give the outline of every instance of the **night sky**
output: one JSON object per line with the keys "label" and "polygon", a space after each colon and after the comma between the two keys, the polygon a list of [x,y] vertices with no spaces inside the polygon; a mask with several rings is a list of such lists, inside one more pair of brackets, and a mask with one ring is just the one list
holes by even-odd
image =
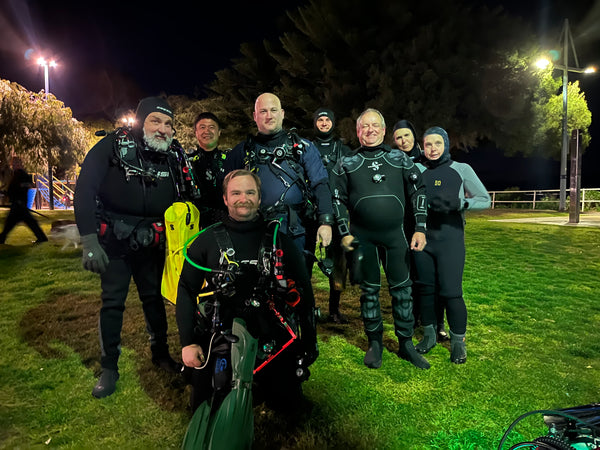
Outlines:
{"label": "night sky", "polygon": [[[286,26],[285,11],[307,2],[301,0],[283,1],[209,2],[177,3],[177,8],[170,8],[170,4],[133,1],[105,1],[92,4],[82,1],[0,0],[0,77],[16,82],[33,91],[38,91],[44,88],[43,70],[36,65],[36,55],[41,53],[55,58],[60,66],[50,70],[50,91],[72,108],[75,116],[80,119],[97,116],[114,117],[122,110],[134,107],[140,97],[159,94],[201,96],[202,86],[214,78],[214,72],[227,67],[232,58],[239,56],[240,43],[276,38]],[[489,5],[503,4],[506,10],[529,21],[546,45],[556,45],[563,19],[569,17],[581,65],[600,64],[600,0],[550,0],[508,1],[484,0]],[[559,162],[530,158],[505,158],[500,150],[481,148],[456,158],[472,165],[490,190],[519,185],[522,189],[543,188],[558,188]],[[592,144],[584,156],[582,186],[587,187],[600,187],[600,126],[592,124]],[[580,80],[594,118],[600,116],[600,74]]]}

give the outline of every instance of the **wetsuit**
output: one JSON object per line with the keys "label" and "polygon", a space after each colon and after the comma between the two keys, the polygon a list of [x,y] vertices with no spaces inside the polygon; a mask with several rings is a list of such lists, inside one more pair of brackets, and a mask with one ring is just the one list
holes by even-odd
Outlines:
{"label": "wetsuit", "polygon": [[[326,256],[330,259],[333,264],[331,276],[329,278],[330,293],[329,298],[329,316],[334,320],[343,321],[347,320],[340,315],[339,308],[341,292],[346,286],[347,272],[346,256],[340,245],[341,237],[336,227],[333,227],[333,232],[332,243],[326,248]],[[313,141],[321,156],[321,159],[329,175],[341,157],[349,155],[352,150],[339,139],[328,133],[326,137],[316,136]],[[314,248],[315,238],[310,238],[307,243],[307,250],[314,252]],[[309,236],[316,236],[316,228],[315,226]]]}
{"label": "wetsuit", "polygon": [[193,203],[198,207],[200,214],[200,224],[202,229],[211,224],[222,220],[228,215],[222,199],[222,190],[219,182],[223,177],[224,170],[223,168],[227,152],[216,148],[211,151],[206,151],[200,147],[188,155],[192,165],[195,179],[199,186],[201,197]]}
{"label": "wetsuit", "polygon": [[452,161],[447,149],[437,161],[424,160],[423,165],[419,164],[426,186],[429,207],[427,218],[427,245],[423,252],[415,252],[414,257],[418,278],[416,286],[420,294],[422,325],[435,325],[436,319],[434,308],[437,294],[441,303],[447,308],[447,318],[451,331],[458,335],[465,335],[467,323],[467,311],[463,297],[462,280],[465,261],[464,221],[464,210],[484,210],[490,207],[490,197],[485,188],[473,170],[468,164]]}
{"label": "wetsuit", "polygon": [[[153,357],[157,359],[168,357],[166,312],[161,292],[161,283],[165,257],[164,236],[158,232],[163,223],[164,211],[181,196],[174,179],[182,173],[176,159],[182,150],[173,145],[165,152],[154,151],[147,148],[132,131],[124,142],[131,143],[131,147],[115,145],[115,140],[124,136],[116,131],[104,138],[91,149],[86,156],[76,185],[74,203],[76,223],[82,236],[98,233],[100,243],[109,257],[108,269],[101,274],[102,304],[100,315],[100,338],[102,351],[101,366],[107,369],[117,369],[120,348],[123,313],[131,279],[133,276],[142,304]],[[141,168],[145,174],[131,172],[132,167]],[[129,166],[118,161],[117,151]]]}
{"label": "wetsuit", "polygon": [[[341,225],[341,236],[351,234],[358,239],[363,253],[361,291],[361,312],[367,337],[371,340],[379,339],[384,329],[379,301],[380,279],[380,251],[386,254],[384,269],[392,298],[392,310],[396,335],[404,340],[413,336],[414,318],[412,313],[411,284],[409,276],[409,243],[403,229],[404,217],[408,202],[412,202],[416,224],[415,231],[425,232],[426,215],[424,186],[419,170],[401,150],[382,144],[373,148],[361,147],[350,155],[343,157],[333,171],[330,180],[335,206],[339,208],[337,215]],[[348,233],[348,220],[350,229]]]}
{"label": "wetsuit", "polygon": [[[224,229],[235,252],[230,258],[239,264],[240,271],[236,273],[231,296],[216,294],[220,302],[219,314],[223,329],[230,329],[234,318],[241,317],[246,323],[249,332],[259,340],[259,347],[268,340],[271,328],[263,326],[266,320],[273,325],[273,313],[265,308],[264,300],[260,300],[261,306],[251,306],[249,300],[255,298],[257,290],[262,296],[266,288],[259,284],[259,250],[265,247],[265,237],[267,233],[267,223],[260,217],[253,221],[238,222],[227,217],[222,226],[210,228],[199,235],[188,250],[188,257],[195,263],[203,267],[222,270],[221,258],[223,238],[219,236],[219,228]],[[300,294],[300,303],[291,309],[277,305],[281,313],[289,320],[288,314],[292,311],[300,327],[300,339],[267,364],[255,377],[261,394],[265,396],[270,405],[286,408],[293,407],[301,394],[301,379],[296,376],[298,365],[298,356],[305,355],[305,365],[311,364],[318,355],[314,314],[314,299],[310,280],[304,266],[304,258],[289,237],[280,232],[279,239],[281,244],[283,269],[286,279],[293,279]],[[196,268],[186,260],[180,278],[176,308],[177,320],[182,348],[197,343],[206,351],[212,334],[211,323],[213,297],[199,297],[200,304],[197,308],[196,300],[205,280],[209,283],[209,290],[214,289],[215,285],[209,273]],[[192,369],[192,410],[211,396],[211,370]],[[282,329],[279,323],[277,329]]]}
{"label": "wetsuit", "polygon": [[333,221],[333,213],[327,173],[321,161],[318,151],[312,143],[286,130],[282,130],[272,135],[259,134],[239,144],[227,155],[224,167],[225,174],[236,169],[246,169],[254,172],[261,178],[261,211],[267,219],[282,218],[282,231],[292,237],[299,249],[303,250],[305,241],[305,224],[316,216],[317,223],[331,225]]}

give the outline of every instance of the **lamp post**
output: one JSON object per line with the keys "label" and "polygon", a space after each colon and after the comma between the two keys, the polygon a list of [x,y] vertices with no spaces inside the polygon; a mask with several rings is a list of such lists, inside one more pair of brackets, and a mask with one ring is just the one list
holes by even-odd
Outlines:
{"label": "lamp post", "polygon": [[[559,211],[566,211],[567,168],[568,151],[569,145],[568,120],[568,72],[581,73],[588,73],[595,72],[595,68],[592,67],[584,69],[580,68],[574,44],[573,38],[570,31],[568,19],[565,19],[559,42],[562,41],[563,65],[554,64],[554,68],[559,69],[563,71],[563,88],[562,86],[563,102],[562,135],[562,141],[560,165],[560,182],[559,205]],[[569,67],[569,45],[572,50],[576,67]]]}
{"label": "lamp post", "polygon": [[[45,94],[45,100],[47,103],[49,92],[49,67],[56,67],[56,63],[54,60],[48,61],[41,57],[37,61],[37,63],[44,68]],[[53,178],[53,174],[51,162],[48,157],[48,187],[49,209],[54,211],[54,199]]]}
{"label": "lamp post", "polygon": [[47,61],[42,57],[41,57],[37,60],[38,64],[44,68],[45,91],[46,100],[49,93],[49,67],[56,67],[57,63],[53,60],[49,61]]}

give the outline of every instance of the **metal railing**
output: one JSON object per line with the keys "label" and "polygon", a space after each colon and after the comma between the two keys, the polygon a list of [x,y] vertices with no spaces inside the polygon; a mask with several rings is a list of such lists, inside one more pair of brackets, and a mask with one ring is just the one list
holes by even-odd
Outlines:
{"label": "metal railing", "polygon": [[[560,199],[559,200],[560,189],[555,189],[551,190],[522,190],[488,191],[492,201],[491,208],[493,209],[498,205],[507,205],[512,208],[516,205],[531,205],[531,209],[559,209]],[[590,193],[600,191],[600,188],[581,189],[580,211],[584,211],[593,206],[600,206],[600,195],[594,195]]]}
{"label": "metal railing", "polygon": [[[53,187],[54,207],[60,209],[67,209],[71,207],[74,194],[74,191],[66,182],[55,177],[53,177]],[[40,174],[35,174],[36,187],[40,196],[40,205],[34,205],[42,208],[45,206],[47,207],[50,201],[49,194],[49,185],[47,176]]]}

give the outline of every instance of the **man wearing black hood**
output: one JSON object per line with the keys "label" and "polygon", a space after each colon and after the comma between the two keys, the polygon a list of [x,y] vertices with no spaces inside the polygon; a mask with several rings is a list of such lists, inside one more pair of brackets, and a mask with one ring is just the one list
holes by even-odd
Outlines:
{"label": "man wearing black hood", "polygon": [[[335,125],[335,115],[330,109],[324,108],[320,108],[313,114],[313,123],[315,131],[315,135],[313,142],[319,151],[324,166],[329,174],[330,174],[338,160],[343,156],[347,155],[351,152],[350,148],[343,143],[341,139],[337,138],[333,133]],[[340,245],[341,237],[334,227],[333,234],[332,244],[327,248],[326,257],[333,263],[331,275],[329,277],[329,285],[330,289],[329,300],[329,315],[328,320],[338,324],[345,324],[349,320],[339,311],[341,292],[345,289],[347,274],[346,259],[343,250]],[[315,246],[306,249],[312,252]],[[313,243],[307,242],[307,246]]]}
{"label": "man wearing black hood", "polygon": [[102,304],[99,323],[102,374],[91,395],[99,399],[114,393],[119,375],[118,371],[123,313],[132,276],[141,300],[150,340],[153,364],[165,370],[176,373],[180,366],[170,356],[167,343],[167,321],[164,303],[161,293],[161,281],[165,258],[163,217],[166,209],[186,192],[182,164],[183,151],[173,139],[173,115],[171,106],[162,98],[150,97],[140,101],[136,113],[136,122],[132,129],[119,129],[105,137],[89,151],[83,163],[76,187],[74,202],[75,216],[81,237],[83,252],[83,265],[85,269],[100,274]]}
{"label": "man wearing black hood", "polygon": [[302,252],[305,247],[306,223],[312,220],[318,221],[317,240],[325,247],[330,244],[332,236],[331,226],[334,221],[327,173],[320,159],[319,153],[312,142],[298,137],[296,133],[283,129],[284,112],[279,98],[271,93],[263,93],[256,99],[253,117],[258,129],[258,134],[237,145],[227,156],[224,166],[225,174],[237,169],[245,169],[256,173],[261,180],[261,212],[267,220],[278,219],[282,221],[281,230],[292,238]]}
{"label": "man wearing black hood", "polygon": [[421,317],[424,328],[424,338],[417,346],[417,352],[424,354],[430,351],[436,344],[435,324],[436,320],[435,303],[440,302],[447,310],[451,344],[451,361],[456,364],[465,363],[467,356],[465,344],[465,336],[467,324],[467,313],[462,288],[462,280],[465,261],[464,218],[464,210],[480,210],[489,208],[491,202],[489,194],[469,164],[455,162],[451,159],[449,139],[446,131],[439,127],[431,127],[424,133],[424,163],[417,166],[422,170],[427,192],[428,208],[426,237],[428,244],[425,250],[414,255],[418,279],[416,283],[421,302]]}
{"label": "man wearing black hood", "polygon": [[[380,254],[385,254],[384,267],[392,300],[392,312],[395,330],[399,343],[398,355],[419,368],[427,369],[431,366],[415,349],[412,340],[414,329],[414,318],[412,310],[411,285],[409,274],[409,249],[419,252],[425,247],[426,201],[424,186],[419,169],[404,153],[383,143],[385,135],[385,121],[380,112],[374,109],[367,109],[357,119],[357,135],[361,146],[350,155],[342,158],[332,172],[331,183],[343,247],[346,251],[353,251],[353,242],[356,236],[363,254],[360,304],[365,332],[370,343],[363,363],[370,368],[381,368],[383,345],[383,323],[379,301],[380,281]],[[405,236],[403,227],[406,204],[411,201],[416,224],[413,236]]]}

